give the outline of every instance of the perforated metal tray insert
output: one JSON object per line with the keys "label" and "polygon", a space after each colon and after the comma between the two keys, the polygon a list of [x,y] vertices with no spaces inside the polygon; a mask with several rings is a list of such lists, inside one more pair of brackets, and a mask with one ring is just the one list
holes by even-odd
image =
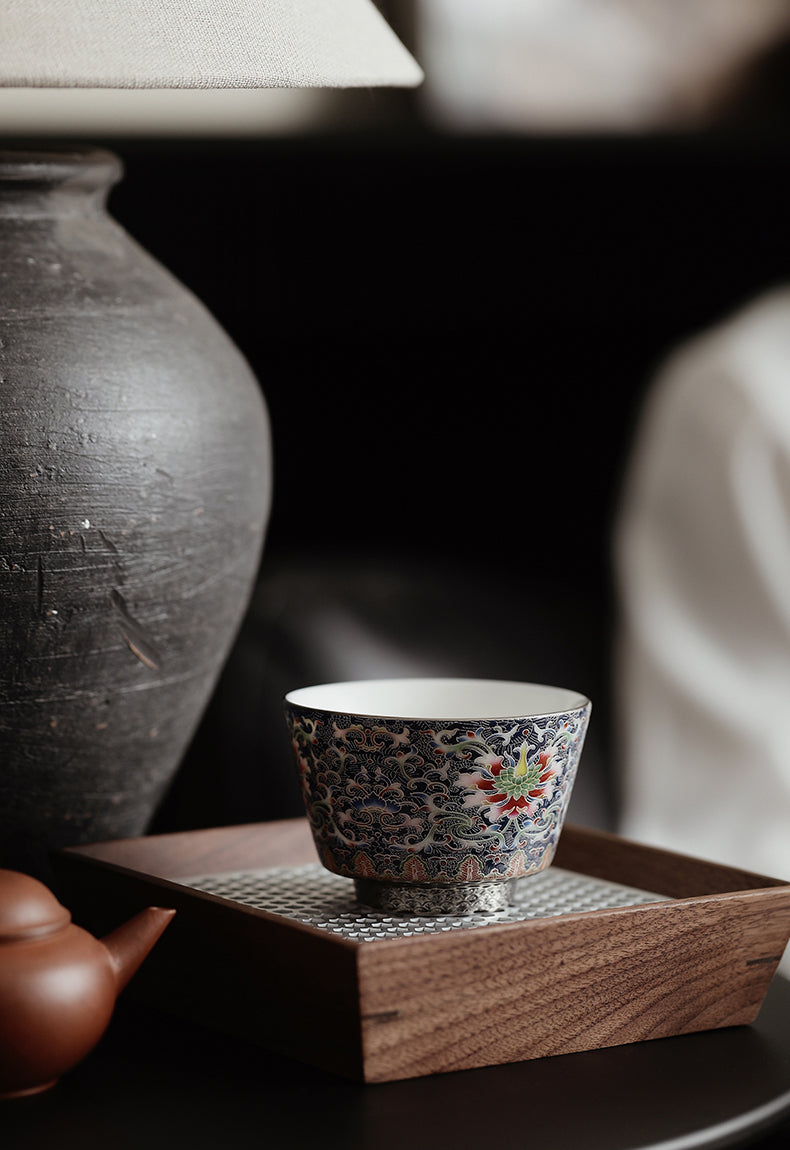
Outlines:
{"label": "perforated metal tray insert", "polygon": [[189,886],[235,902],[261,909],[349,939],[363,941],[476,928],[489,925],[663,901],[666,897],[553,867],[513,883],[513,903],[504,910],[486,914],[421,916],[385,915],[357,902],[353,880],[332,874],[317,863],[307,865],[201,876],[180,881]]}

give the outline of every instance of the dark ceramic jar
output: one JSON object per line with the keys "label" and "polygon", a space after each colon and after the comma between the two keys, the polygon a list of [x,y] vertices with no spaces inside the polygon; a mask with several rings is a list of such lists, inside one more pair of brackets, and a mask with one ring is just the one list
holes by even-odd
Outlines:
{"label": "dark ceramic jar", "polygon": [[104,152],[41,154],[0,152],[0,865],[42,872],[49,847],[143,833],[199,720],[240,623],[257,570],[270,500],[271,475],[268,423],[259,387],[239,352],[199,302],[125,233],[103,210],[107,192],[122,172],[118,159]]}

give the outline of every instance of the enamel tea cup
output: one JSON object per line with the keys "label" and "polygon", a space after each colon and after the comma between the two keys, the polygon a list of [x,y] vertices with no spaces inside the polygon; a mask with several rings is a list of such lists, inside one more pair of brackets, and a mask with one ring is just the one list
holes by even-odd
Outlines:
{"label": "enamel tea cup", "polygon": [[570,798],[591,709],[588,699],[573,690],[536,684],[482,679],[389,679],[326,684],[295,689],[286,696],[285,707],[305,805],[319,857],[328,870],[354,879],[359,900],[390,913],[456,914],[498,910],[508,904],[510,881],[543,870],[551,863]]}

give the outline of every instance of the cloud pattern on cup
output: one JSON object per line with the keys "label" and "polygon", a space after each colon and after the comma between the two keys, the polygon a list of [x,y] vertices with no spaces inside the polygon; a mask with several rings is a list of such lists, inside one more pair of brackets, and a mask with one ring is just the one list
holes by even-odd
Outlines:
{"label": "cloud pattern on cup", "polygon": [[503,879],[535,873],[551,863],[564,818],[584,740],[590,704],[569,713],[518,720],[444,724],[421,720],[365,719],[290,708],[287,714],[306,810],[321,859],[329,870],[346,876],[400,882],[449,882]]}

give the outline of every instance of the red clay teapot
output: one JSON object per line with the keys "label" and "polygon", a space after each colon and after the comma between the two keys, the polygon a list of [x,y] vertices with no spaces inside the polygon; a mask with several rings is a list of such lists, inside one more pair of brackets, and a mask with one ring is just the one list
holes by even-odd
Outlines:
{"label": "red clay teapot", "polygon": [[0,869],[0,1099],[37,1093],[55,1084],[60,1075],[80,1061],[100,1039],[110,1020],[117,997],[157,941],[176,911],[151,906],[100,941],[72,923],[70,914],[42,883],[23,873]]}

